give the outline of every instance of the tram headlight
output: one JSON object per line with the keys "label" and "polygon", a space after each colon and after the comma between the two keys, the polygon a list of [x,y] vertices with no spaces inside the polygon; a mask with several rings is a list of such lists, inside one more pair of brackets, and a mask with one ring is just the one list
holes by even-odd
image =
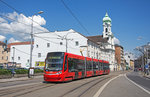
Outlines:
{"label": "tram headlight", "polygon": [[62,71],[60,71],[55,74],[62,74]]}

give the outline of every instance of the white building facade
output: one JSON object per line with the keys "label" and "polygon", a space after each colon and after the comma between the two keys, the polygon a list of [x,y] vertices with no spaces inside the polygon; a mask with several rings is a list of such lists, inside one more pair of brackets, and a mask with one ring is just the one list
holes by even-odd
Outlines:
{"label": "white building facade", "polygon": [[30,56],[30,42],[15,42],[17,43],[13,43],[9,44],[10,48],[10,58],[9,62],[13,62],[11,63],[15,62],[16,64],[17,65],[19,64],[21,66],[16,66],[17,67],[29,68],[30,64],[29,66]]}
{"label": "white building facade", "polygon": [[[75,30],[70,29],[69,31],[60,31],[50,32],[46,33],[36,34],[34,38],[34,42],[33,55],[35,55],[35,57],[33,59],[32,64],[35,64],[36,67],[38,65],[34,63],[43,62],[44,62],[47,54],[49,52],[66,52],[75,54],[80,55],[87,56],[87,41],[88,39],[79,33],[74,31]],[[82,55],[80,51],[82,50]]]}

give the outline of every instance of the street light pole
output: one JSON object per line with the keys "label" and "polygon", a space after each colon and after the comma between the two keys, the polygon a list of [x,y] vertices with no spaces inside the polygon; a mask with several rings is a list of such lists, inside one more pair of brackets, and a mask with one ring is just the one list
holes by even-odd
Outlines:
{"label": "street light pole", "polygon": [[67,33],[64,38],[66,41],[66,54],[68,51],[68,40],[69,40],[71,39],[67,39],[67,35],[72,33],[76,33],[74,32],[69,32],[71,33]]}
{"label": "street light pole", "polygon": [[13,47],[13,64],[12,75],[14,78],[15,70],[15,66],[14,62],[15,56],[15,47]]}
{"label": "street light pole", "polygon": [[30,54],[30,66],[28,74],[28,78],[31,78],[31,74],[33,77],[34,73],[34,69],[32,65],[32,58],[33,44],[33,18],[35,15],[43,13],[43,11],[39,11],[39,12],[33,15],[32,14],[32,18],[31,21],[32,19],[31,28],[31,41]]}

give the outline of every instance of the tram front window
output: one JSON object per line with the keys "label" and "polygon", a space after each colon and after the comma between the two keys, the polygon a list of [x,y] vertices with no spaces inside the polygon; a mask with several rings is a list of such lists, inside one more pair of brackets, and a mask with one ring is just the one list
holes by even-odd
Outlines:
{"label": "tram front window", "polygon": [[48,71],[58,71],[62,70],[63,66],[64,55],[61,53],[49,53],[46,60],[45,70]]}

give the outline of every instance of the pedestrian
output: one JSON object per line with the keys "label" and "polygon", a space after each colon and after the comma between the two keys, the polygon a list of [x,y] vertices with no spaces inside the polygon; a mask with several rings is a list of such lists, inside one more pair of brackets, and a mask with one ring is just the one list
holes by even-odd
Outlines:
{"label": "pedestrian", "polygon": [[145,67],[145,74],[149,75],[149,64],[146,64]]}

